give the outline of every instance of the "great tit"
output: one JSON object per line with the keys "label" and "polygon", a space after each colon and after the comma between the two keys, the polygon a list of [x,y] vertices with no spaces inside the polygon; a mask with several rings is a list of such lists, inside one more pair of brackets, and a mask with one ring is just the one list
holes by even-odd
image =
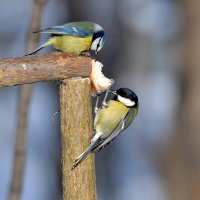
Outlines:
{"label": "great tit", "polygon": [[103,105],[97,112],[94,121],[94,131],[95,133],[91,141],[91,142],[90,146],[74,161],[72,169],[73,169],[79,165],[90,152],[97,152],[99,151],[108,144],[112,142],[115,138],[117,136],[131,124],[138,112],[138,105],[139,107],[138,99],[137,95],[131,90],[127,88],[121,88],[115,91],[109,91],[114,94],[114,97],[106,103],[108,105]]}
{"label": "great tit", "polygon": [[73,54],[78,55],[82,53],[82,52],[86,52],[90,49],[94,51],[95,51],[95,53],[99,52],[102,48],[105,42],[105,36],[103,28],[99,25],[95,23],[91,22],[84,21],[82,22],[73,22],[58,26],[54,26],[46,29],[34,32],[35,33],[47,33],[51,34],[51,35],[47,42],[46,42],[40,46],[32,52],[26,55],[30,55],[35,53],[44,48],[44,47],[51,46],[51,45],[60,50],[69,54]]}

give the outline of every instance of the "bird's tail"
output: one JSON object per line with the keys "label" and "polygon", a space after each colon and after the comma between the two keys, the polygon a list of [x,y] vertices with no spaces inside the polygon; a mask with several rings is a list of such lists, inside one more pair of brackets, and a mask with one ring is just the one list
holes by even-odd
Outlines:
{"label": "bird's tail", "polygon": [[34,54],[44,48],[48,46],[52,45],[52,41],[49,39],[48,41],[43,44],[33,51],[32,52],[25,55],[26,56]]}
{"label": "bird's tail", "polygon": [[90,146],[80,155],[78,157],[73,164],[72,169],[72,170],[78,166],[85,158],[98,143],[100,141],[100,137],[97,133],[92,140]]}
{"label": "bird's tail", "polygon": [[25,56],[31,55],[34,54],[44,48],[46,45],[45,44],[47,43],[44,44],[40,46],[36,49],[30,53],[26,54]]}

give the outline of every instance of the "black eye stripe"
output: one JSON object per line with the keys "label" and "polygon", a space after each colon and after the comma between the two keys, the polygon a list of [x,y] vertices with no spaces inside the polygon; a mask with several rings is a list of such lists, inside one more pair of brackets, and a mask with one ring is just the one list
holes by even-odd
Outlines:
{"label": "black eye stripe", "polygon": [[100,39],[97,45],[97,51],[98,49],[99,48],[101,39]]}

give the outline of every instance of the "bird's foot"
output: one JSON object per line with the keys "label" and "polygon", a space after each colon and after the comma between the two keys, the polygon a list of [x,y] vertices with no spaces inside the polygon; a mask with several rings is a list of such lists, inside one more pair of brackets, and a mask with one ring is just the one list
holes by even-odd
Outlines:
{"label": "bird's foot", "polygon": [[88,52],[82,52],[78,55],[85,57],[88,57],[92,59],[94,59],[92,55]]}
{"label": "bird's foot", "polygon": [[97,97],[95,106],[94,111],[96,115],[99,110],[98,103],[99,103],[100,93],[97,93],[96,95]]}
{"label": "bird's foot", "polygon": [[106,102],[106,101],[103,101],[102,103],[103,107],[106,107],[107,109],[108,105]]}
{"label": "bird's foot", "polygon": [[59,86],[64,85],[66,86],[66,83],[62,80],[57,80],[56,86],[57,84],[58,88]]}

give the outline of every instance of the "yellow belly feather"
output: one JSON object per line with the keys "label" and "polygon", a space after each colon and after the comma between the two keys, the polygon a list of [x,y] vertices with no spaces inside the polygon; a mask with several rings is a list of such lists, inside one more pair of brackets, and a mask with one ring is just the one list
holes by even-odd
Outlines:
{"label": "yellow belly feather", "polygon": [[103,132],[106,136],[106,132],[108,134],[115,129],[116,125],[125,117],[129,110],[128,108],[121,103],[117,101],[110,100],[108,103],[108,107],[102,108],[101,111],[98,112],[96,118],[95,117],[94,127],[97,133],[98,132]]}
{"label": "yellow belly feather", "polygon": [[55,36],[49,39],[48,43],[47,41],[47,46],[52,45],[56,48],[64,52],[71,54],[77,54],[77,55],[84,51],[90,50],[88,49],[90,48],[92,41],[92,36],[83,38],[79,37],[76,37],[67,35],[62,35],[64,36]]}

